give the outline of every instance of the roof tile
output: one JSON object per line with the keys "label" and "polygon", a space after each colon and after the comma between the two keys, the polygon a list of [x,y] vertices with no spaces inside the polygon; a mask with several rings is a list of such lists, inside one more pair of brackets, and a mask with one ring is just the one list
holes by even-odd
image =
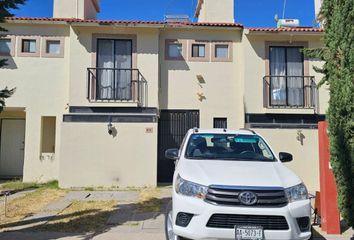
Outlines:
{"label": "roof tile", "polygon": [[198,22],[170,22],[154,21],[132,20],[87,20],[72,18],[48,18],[28,17],[9,17],[11,18],[7,18],[7,20],[19,21],[52,21],[57,22],[80,23],[86,23],[109,24],[138,24],[157,25],[159,24],[164,25],[177,26],[175,25],[184,26],[194,26],[217,27],[236,27],[240,28],[244,27],[241,24],[237,23],[220,23]]}

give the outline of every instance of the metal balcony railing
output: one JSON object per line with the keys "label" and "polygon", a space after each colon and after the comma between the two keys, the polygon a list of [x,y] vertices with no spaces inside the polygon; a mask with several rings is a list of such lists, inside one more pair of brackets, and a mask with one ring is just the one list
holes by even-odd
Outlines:
{"label": "metal balcony railing", "polygon": [[315,78],[312,76],[265,76],[263,79],[263,85],[264,107],[271,108],[312,108],[316,109],[318,104],[318,93],[317,86],[315,82]]}
{"label": "metal balcony railing", "polygon": [[125,102],[136,103],[140,106],[145,106],[147,102],[147,82],[143,76],[138,69],[129,69],[107,68],[87,68],[88,73],[87,94],[87,99],[91,102]]}

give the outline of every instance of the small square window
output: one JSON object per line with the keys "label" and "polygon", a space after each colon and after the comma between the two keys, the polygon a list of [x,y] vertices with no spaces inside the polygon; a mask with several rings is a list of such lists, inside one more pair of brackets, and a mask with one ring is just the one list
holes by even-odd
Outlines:
{"label": "small square window", "polygon": [[21,51],[24,53],[36,53],[37,51],[36,40],[28,39],[23,39],[22,42],[22,46]]}
{"label": "small square window", "polygon": [[10,54],[11,52],[11,39],[0,39],[0,54]]}
{"label": "small square window", "polygon": [[168,46],[168,56],[171,58],[181,58],[182,56],[182,44],[176,43],[170,43]]}
{"label": "small square window", "polygon": [[215,45],[215,58],[225,58],[225,59],[229,57],[229,46],[225,44],[226,45]]}
{"label": "small square window", "polygon": [[227,127],[227,118],[214,118],[213,121],[213,127],[216,128],[222,128],[226,129]]}
{"label": "small square window", "polygon": [[205,57],[205,44],[192,44],[192,57],[196,57],[203,58]]}
{"label": "small square window", "polygon": [[58,40],[49,40],[47,41],[46,42],[46,53],[49,54],[53,54],[57,55],[60,54],[60,41]]}

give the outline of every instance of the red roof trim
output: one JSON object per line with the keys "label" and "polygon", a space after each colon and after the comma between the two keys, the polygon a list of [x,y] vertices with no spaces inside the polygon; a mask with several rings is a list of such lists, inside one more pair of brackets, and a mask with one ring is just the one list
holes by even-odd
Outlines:
{"label": "red roof trim", "polygon": [[324,32],[324,30],[320,28],[313,28],[301,27],[297,27],[295,28],[246,28],[250,31],[259,32]]}
{"label": "red roof trim", "polygon": [[177,22],[173,23],[169,22],[154,21],[132,20],[87,20],[71,18],[46,18],[26,17],[9,17],[11,18],[6,18],[7,20],[18,21],[44,21],[57,22],[80,23],[86,23],[109,24],[136,24],[159,25],[169,25],[173,26],[177,25],[184,26],[195,26],[216,27],[234,27],[243,28],[242,24],[236,23],[224,23],[192,22]]}

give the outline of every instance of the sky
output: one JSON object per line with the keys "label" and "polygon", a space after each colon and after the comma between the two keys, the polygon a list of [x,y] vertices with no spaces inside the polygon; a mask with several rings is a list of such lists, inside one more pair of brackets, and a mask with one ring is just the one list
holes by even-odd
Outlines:
{"label": "sky", "polygon": [[[286,1],[285,14],[285,18],[295,18],[300,19],[300,26],[314,26],[314,0],[235,0],[235,21],[242,24],[247,27],[276,27],[274,17],[277,13],[280,19],[283,15],[284,1]],[[186,14],[193,18],[195,6],[197,0],[101,0],[101,12],[98,17],[99,19],[122,20],[164,20],[164,15],[169,14]],[[17,16],[38,17],[52,17],[53,0],[27,0],[26,4],[20,7],[20,9],[11,12]]]}

